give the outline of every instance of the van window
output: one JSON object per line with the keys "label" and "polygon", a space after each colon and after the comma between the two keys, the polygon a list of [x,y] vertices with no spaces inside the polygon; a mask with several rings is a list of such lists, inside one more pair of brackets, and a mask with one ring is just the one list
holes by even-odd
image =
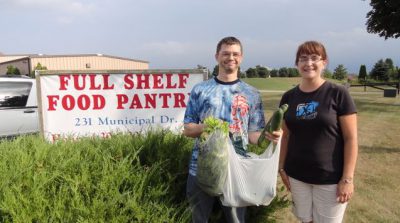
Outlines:
{"label": "van window", "polygon": [[0,82],[0,108],[5,107],[21,107],[26,106],[30,90],[31,90],[32,84],[33,83],[27,82]]}

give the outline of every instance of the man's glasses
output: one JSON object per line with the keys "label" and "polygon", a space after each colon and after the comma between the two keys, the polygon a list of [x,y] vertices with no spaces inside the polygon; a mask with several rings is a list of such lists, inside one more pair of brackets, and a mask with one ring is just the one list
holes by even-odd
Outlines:
{"label": "man's glasses", "polygon": [[317,55],[312,55],[310,56],[300,56],[298,61],[302,63],[304,63],[310,61],[313,63],[316,63],[320,61],[321,60],[322,60],[321,56]]}
{"label": "man's glasses", "polygon": [[231,56],[235,58],[237,58],[241,56],[241,53],[237,52],[223,52],[220,54],[224,57],[231,57]]}

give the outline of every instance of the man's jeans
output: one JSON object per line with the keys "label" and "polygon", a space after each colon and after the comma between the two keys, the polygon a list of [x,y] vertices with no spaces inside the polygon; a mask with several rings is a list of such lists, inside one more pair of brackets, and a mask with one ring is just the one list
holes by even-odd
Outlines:
{"label": "man's jeans", "polygon": [[[189,174],[187,182],[186,194],[188,199],[192,215],[192,223],[207,223],[211,213],[215,199],[215,197],[209,195],[203,191],[199,187],[196,182],[196,177],[190,174]],[[245,215],[246,207],[229,207],[221,205],[226,218],[228,223],[245,223]]]}

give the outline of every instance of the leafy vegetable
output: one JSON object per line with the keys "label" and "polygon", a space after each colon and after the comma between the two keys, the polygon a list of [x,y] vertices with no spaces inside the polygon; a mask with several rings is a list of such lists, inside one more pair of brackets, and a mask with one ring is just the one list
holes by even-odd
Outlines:
{"label": "leafy vegetable", "polygon": [[201,136],[200,137],[201,141],[204,142],[208,136],[212,133],[217,130],[219,130],[226,136],[228,136],[229,132],[229,123],[213,117],[211,116],[210,116],[206,118],[205,119],[203,122],[205,125],[205,127]]}
{"label": "leafy vegetable", "polygon": [[198,164],[197,171],[197,178],[198,184],[204,191],[213,196],[222,194],[222,190],[224,185],[227,174],[228,162],[228,143],[229,123],[223,121],[213,117],[209,117],[204,120],[205,126],[203,133],[200,137],[200,149],[197,164]]}

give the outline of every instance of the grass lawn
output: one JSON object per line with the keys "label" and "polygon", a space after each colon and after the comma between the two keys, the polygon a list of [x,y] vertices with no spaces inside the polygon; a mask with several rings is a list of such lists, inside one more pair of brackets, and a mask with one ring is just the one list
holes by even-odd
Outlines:
{"label": "grass lawn", "polygon": [[[348,206],[345,216],[344,222],[350,223],[369,222],[398,222],[400,218],[400,180],[399,176],[400,164],[400,96],[393,98],[383,98],[383,91],[370,88],[369,87],[365,93],[363,88],[350,88],[351,95],[355,101],[358,111],[358,124],[359,154],[355,176],[355,193]],[[266,111],[267,118],[269,118],[273,110],[277,107],[282,93],[267,92],[263,92],[262,95]],[[291,206],[277,213],[278,222],[286,223],[291,222],[297,222],[291,212]],[[266,82],[274,83],[268,79],[264,82],[261,80],[254,80],[260,86],[267,85]],[[285,86],[283,90],[287,90],[286,86],[293,85],[293,81],[285,84],[281,83],[275,85],[280,86]],[[270,87],[259,89],[279,90]],[[274,81],[281,81],[276,77]],[[278,188],[281,184],[279,178]]]}
{"label": "grass lawn", "polygon": [[242,80],[246,81],[245,82],[255,87],[260,90],[279,90],[288,89],[292,88],[295,85],[299,83],[299,78],[247,78]]}

